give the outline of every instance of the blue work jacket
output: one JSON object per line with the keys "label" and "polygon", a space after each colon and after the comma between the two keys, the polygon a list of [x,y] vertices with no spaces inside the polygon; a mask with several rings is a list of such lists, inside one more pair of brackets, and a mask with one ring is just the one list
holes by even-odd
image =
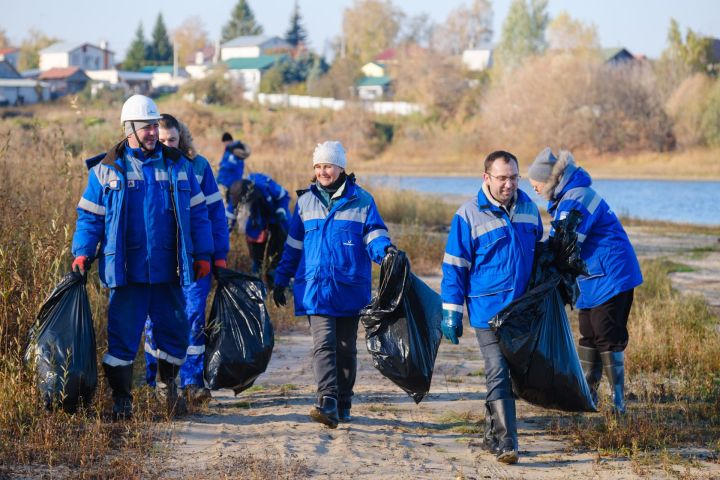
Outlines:
{"label": "blue work jacket", "polygon": [[253,188],[258,192],[258,200],[254,202],[250,205],[250,213],[246,223],[245,232],[248,237],[254,239],[258,238],[262,233],[271,224],[278,224],[283,230],[288,231],[290,218],[289,205],[290,198],[287,191],[270,177],[261,173],[251,173],[248,178],[253,182]]}
{"label": "blue work jacket", "polygon": [[488,323],[500,310],[525,293],[531,276],[536,242],[542,239],[543,229],[537,206],[524,192],[518,190],[515,204],[510,213],[490,202],[481,188],[476,197],[462,205],[453,217],[442,266],[443,276],[441,287],[441,295],[444,309],[463,312],[463,304],[467,304],[470,325],[476,328],[489,328]]}
{"label": "blue work jacket", "polygon": [[225,148],[219,167],[217,178],[217,183],[229,189],[233,183],[242,179],[244,171],[244,160],[235,156],[232,152],[233,149],[238,147],[239,141],[237,141],[230,144]]}
{"label": "blue work jacket", "polygon": [[207,159],[200,155],[190,160],[193,171],[203,193],[208,211],[208,216],[211,224],[214,247],[213,259],[219,259],[226,260],[229,249],[229,235],[225,213],[223,200],[218,188],[212,169]]}
{"label": "blue work jacket", "polygon": [[73,238],[72,254],[76,257],[82,255],[92,258],[99,257],[99,275],[104,285],[111,288],[120,287],[132,282],[161,283],[178,281],[183,285],[189,285],[195,280],[192,265],[195,260],[210,260],[213,250],[212,234],[204,197],[190,164],[178,150],[165,147],[160,142],[152,154],[145,155],[138,149],[130,149],[123,140],[107,153],[101,154],[86,161],[89,171],[88,184],[77,206],[78,217]]}
{"label": "blue work jacket", "polygon": [[589,275],[578,277],[577,281],[580,293],[576,303],[577,308],[594,308],[618,294],[639,286],[643,280],[638,260],[629,239],[618,218],[605,201],[591,186],[592,180],[589,174],[582,168],[570,162],[565,169],[548,205],[548,212],[556,219],[563,219],[573,208],[582,214],[582,219],[577,228],[578,242],[581,246],[580,255],[586,263]]}
{"label": "blue work jacket", "polygon": [[294,288],[295,315],[323,315],[339,317],[358,315],[360,310],[370,303],[371,295],[371,260],[380,263],[384,256],[386,247],[391,244],[387,229],[370,194],[355,184],[349,176],[344,185],[341,196],[329,210],[322,201],[316,185],[312,184],[309,189],[298,192],[298,199],[281,260],[276,271],[275,284],[282,286],[289,286],[290,278],[295,277]]}

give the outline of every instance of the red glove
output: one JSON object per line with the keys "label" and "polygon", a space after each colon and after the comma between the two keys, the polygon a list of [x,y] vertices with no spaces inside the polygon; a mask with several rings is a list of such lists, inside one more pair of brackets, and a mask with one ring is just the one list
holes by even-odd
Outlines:
{"label": "red glove", "polygon": [[193,264],[194,274],[195,272],[195,279],[198,280],[210,274],[211,269],[210,262],[206,260],[196,260]]}
{"label": "red glove", "polygon": [[82,255],[75,258],[71,266],[71,271],[77,271],[83,274],[90,268],[90,262],[87,256]]}
{"label": "red glove", "polygon": [[227,268],[227,261],[224,259],[218,259],[214,260],[214,266],[217,267],[223,268]]}

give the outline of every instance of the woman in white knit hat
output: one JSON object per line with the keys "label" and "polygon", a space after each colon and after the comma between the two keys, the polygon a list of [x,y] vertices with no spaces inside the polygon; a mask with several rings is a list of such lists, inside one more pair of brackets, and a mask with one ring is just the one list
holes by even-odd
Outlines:
{"label": "woman in white knit hat", "polygon": [[313,156],[315,180],[306,190],[298,192],[298,199],[281,261],[276,271],[273,299],[278,306],[286,305],[285,290],[294,276],[294,293],[295,315],[308,317],[313,338],[313,369],[318,386],[317,403],[311,410],[310,415],[313,420],[334,428],[341,422],[350,421],[350,411],[357,366],[356,340],[360,310],[371,301],[371,260],[380,263],[387,252],[396,251],[390,240],[387,229],[370,194],[357,185],[353,174],[346,175],[346,153],[339,141],[327,141],[316,146]]}

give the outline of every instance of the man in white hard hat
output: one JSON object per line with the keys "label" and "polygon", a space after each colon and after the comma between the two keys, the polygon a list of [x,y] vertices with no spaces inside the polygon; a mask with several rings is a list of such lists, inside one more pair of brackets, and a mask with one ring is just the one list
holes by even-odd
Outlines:
{"label": "man in white hard hat", "polygon": [[170,414],[179,414],[184,409],[174,380],[185,358],[189,335],[189,323],[185,314],[182,287],[209,274],[213,240],[205,199],[191,166],[179,150],[166,147],[158,141],[158,122],[161,117],[155,104],[150,98],[135,94],[123,104],[121,117],[125,137],[108,151],[86,161],[89,171],[88,184],[77,207],[78,217],[72,247],[73,269],[85,272],[95,258],[99,258],[99,273],[102,283],[110,289],[108,313],[108,350],[103,359],[104,371],[113,396],[113,418],[124,419],[132,415],[132,367],[147,316],[154,320],[153,335],[157,345],[156,356],[159,360],[160,389],[166,396]]}

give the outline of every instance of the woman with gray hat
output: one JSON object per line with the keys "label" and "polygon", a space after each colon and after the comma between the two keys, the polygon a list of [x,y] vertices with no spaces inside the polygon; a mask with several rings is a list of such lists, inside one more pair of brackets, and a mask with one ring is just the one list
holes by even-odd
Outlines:
{"label": "woman with gray hat", "polygon": [[545,148],[537,157],[529,169],[528,176],[535,191],[549,201],[548,212],[556,219],[565,218],[571,210],[578,210],[583,216],[577,230],[581,256],[586,263],[588,275],[579,277],[577,281],[580,293],[575,306],[579,309],[579,327],[581,336],[578,351],[585,375],[594,397],[604,369],[612,388],[615,412],[624,414],[624,352],[629,340],[627,322],[632,304],[634,288],[640,285],[643,280],[638,261],[631,243],[618,218],[602,197],[591,187],[592,179],[585,170],[577,166],[571,153],[561,150],[556,158],[550,148]]}
{"label": "woman with gray hat", "polygon": [[300,191],[282,257],[276,271],[273,298],[277,306],[286,306],[285,290],[294,276],[295,315],[308,317],[313,340],[313,369],[318,386],[317,403],[310,411],[311,419],[336,429],[338,422],[350,422],[350,411],[356,374],[357,359],[356,341],[360,310],[371,301],[371,260],[380,263],[386,253],[397,250],[391,243],[387,229],[370,194],[357,185],[353,174],[347,175],[345,150],[339,141],[326,141],[315,148],[313,158],[315,181],[305,190]]}

